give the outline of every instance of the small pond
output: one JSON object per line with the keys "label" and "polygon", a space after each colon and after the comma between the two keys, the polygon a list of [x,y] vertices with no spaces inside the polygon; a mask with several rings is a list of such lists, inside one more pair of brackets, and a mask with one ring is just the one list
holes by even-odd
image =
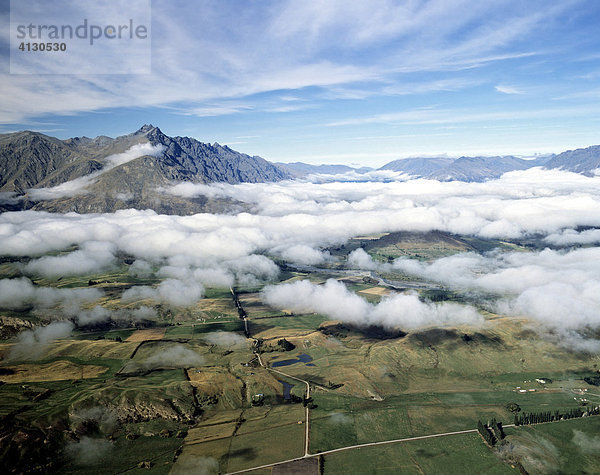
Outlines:
{"label": "small pond", "polygon": [[306,366],[316,366],[311,363],[312,359],[309,355],[301,353],[296,359],[291,359],[279,361],[272,363],[271,366],[273,368],[292,365],[300,362],[306,364]]}

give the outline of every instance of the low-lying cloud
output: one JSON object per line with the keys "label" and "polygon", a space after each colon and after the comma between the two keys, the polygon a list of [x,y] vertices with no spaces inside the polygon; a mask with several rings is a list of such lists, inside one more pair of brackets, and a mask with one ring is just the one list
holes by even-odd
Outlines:
{"label": "low-lying cloud", "polygon": [[343,425],[352,424],[355,420],[350,416],[346,414],[337,412],[335,412],[330,414],[329,420],[332,424],[339,425]]}
{"label": "low-lying cloud", "polygon": [[[588,177],[558,170],[534,169],[508,173],[485,183],[441,182],[430,180],[413,180],[397,174],[365,177],[360,182],[332,176],[275,183],[244,184],[178,185],[169,191],[176,194],[231,197],[248,203],[254,212],[231,215],[201,214],[190,216],[161,216],[152,211],[122,210],[112,214],[77,215],[26,211],[0,214],[0,248],[5,256],[41,256],[22,266],[23,271],[32,275],[54,276],[99,271],[110,268],[116,255],[125,254],[136,260],[130,267],[130,274],[141,277],[155,276],[166,279],[161,285],[134,287],[124,293],[123,301],[149,300],[175,306],[194,306],[203,295],[205,287],[261,284],[277,279],[278,269],[268,255],[303,265],[322,265],[334,260],[325,249],[340,246],[355,236],[398,231],[440,231],[498,239],[535,237],[551,246],[597,245],[600,216],[600,176]],[[483,256],[467,253],[425,264],[405,259],[394,262],[392,270],[437,281],[449,287],[496,293],[500,299],[497,308],[509,314],[535,318],[564,339],[578,338],[600,328],[597,315],[598,246],[575,250],[513,253],[499,252]],[[72,297],[86,302],[72,306],[89,312],[92,300],[79,298],[76,289],[46,289],[33,285],[28,279],[0,279],[0,307],[11,309],[66,306]],[[445,321],[454,319],[435,306],[420,314],[418,304],[413,322]],[[363,255],[353,254],[349,265],[362,269],[382,269]],[[360,317],[385,320],[368,306]],[[66,251],[77,245],[78,250],[61,255],[44,257],[45,253]],[[395,314],[394,320],[409,325],[408,317]],[[401,303],[410,309],[411,299]],[[83,317],[94,319],[95,315],[85,313]],[[110,166],[122,162],[116,158]]]}
{"label": "low-lying cloud", "polygon": [[54,277],[74,275],[86,275],[96,273],[111,268],[115,263],[116,259],[114,254],[116,250],[116,246],[112,243],[99,241],[89,241],[82,244],[81,249],[64,255],[56,256],[45,256],[34,260],[25,265],[23,270],[26,274],[35,275],[39,275],[47,277]]}
{"label": "low-lying cloud", "polygon": [[83,303],[97,301],[104,293],[97,288],[79,288],[59,289],[34,285],[31,280],[25,277],[13,279],[0,279],[0,308],[18,310],[32,306],[42,308],[49,308],[58,305],[65,307],[81,306]]}
{"label": "low-lying cloud", "polygon": [[102,325],[109,322],[117,323],[117,325],[128,324],[135,324],[141,322],[155,321],[158,317],[158,313],[154,308],[143,305],[135,309],[125,308],[116,310],[107,308],[100,305],[97,305],[90,309],[83,309],[76,306],[68,307],[63,310],[64,315],[71,318],[79,327]]}
{"label": "low-lying cloud", "polygon": [[66,454],[78,464],[83,465],[93,465],[99,463],[109,455],[113,448],[113,443],[105,439],[99,438],[93,438],[85,436],[78,441],[68,443],[65,449]]}
{"label": "low-lying cloud", "polygon": [[118,323],[132,323],[156,320],[158,315],[155,309],[144,305],[136,308],[110,309],[97,304],[100,299],[104,296],[104,292],[96,288],[64,288],[42,287],[33,284],[31,280],[25,277],[0,280],[0,309],[19,310],[33,309],[43,320],[53,319],[63,320],[68,319],[79,326],[92,326],[112,321]]}
{"label": "low-lying cloud", "polygon": [[559,246],[581,245],[590,244],[600,244],[600,229],[590,229],[582,231],[578,231],[573,229],[566,229],[559,233],[555,233],[551,234],[543,239],[549,244]]}
{"label": "low-lying cloud", "polygon": [[123,292],[121,301],[128,302],[147,299],[151,299],[157,302],[162,302],[173,306],[182,307],[188,307],[197,303],[202,297],[204,292],[204,288],[200,283],[193,281],[185,281],[171,278],[167,278],[160,283],[157,287],[143,286],[135,286]]}
{"label": "low-lying cloud", "polygon": [[198,456],[194,455],[187,455],[184,457],[179,458],[171,470],[171,475],[187,475],[192,473],[199,475],[215,475],[219,473],[219,464],[217,460],[211,457]]}
{"label": "low-lying cloud", "polygon": [[204,358],[193,350],[182,345],[175,345],[161,349],[144,361],[143,365],[150,369],[163,368],[185,368],[201,366],[204,364]]}
{"label": "low-lying cloud", "polygon": [[35,359],[42,355],[48,346],[56,340],[69,337],[75,325],[70,322],[53,322],[46,326],[36,328],[32,330],[27,330],[23,331],[19,334],[16,342],[11,348],[9,355],[9,359],[18,360],[26,360]]}
{"label": "low-lying cloud", "polygon": [[588,455],[600,454],[600,436],[588,436],[585,432],[578,430],[573,430],[573,435],[572,442],[580,449],[582,453]]}
{"label": "low-lying cloud", "polygon": [[203,337],[203,340],[211,344],[219,346],[231,347],[232,346],[243,345],[247,343],[246,338],[239,334],[231,332],[219,331],[215,331],[217,332],[212,332]]}
{"label": "low-lying cloud", "polygon": [[264,302],[274,307],[288,309],[300,313],[321,313],[333,319],[362,326],[376,325],[391,329],[414,329],[434,326],[477,325],[483,324],[483,317],[473,307],[451,303],[436,304],[422,302],[415,293],[397,293],[383,298],[379,304],[374,305],[348,290],[345,285],[333,279],[328,279],[324,285],[316,285],[307,280],[298,281],[291,283],[265,287],[262,293]]}
{"label": "low-lying cloud", "polygon": [[406,258],[398,258],[392,263],[375,263],[363,249],[354,250],[348,257],[348,266],[355,268],[388,272],[399,272],[437,282],[451,288],[464,291],[472,290],[496,294],[498,298],[488,303],[490,310],[516,316],[531,317],[559,336],[564,344],[584,350],[600,349],[600,341],[584,338],[586,334],[600,328],[600,248],[581,248],[561,251],[548,249],[536,252],[493,252],[482,255],[474,253],[460,253],[428,263]]}
{"label": "low-lying cloud", "polygon": [[280,250],[276,249],[274,251],[279,252],[282,258],[291,263],[305,265],[316,265],[321,264],[329,260],[331,256],[328,252],[323,252],[306,245],[298,244],[300,245],[293,245]]}
{"label": "low-lying cloud", "polygon": [[116,414],[114,411],[102,406],[95,406],[91,407],[77,409],[69,415],[71,427],[75,428],[80,424],[84,423],[87,421],[92,421],[96,423],[99,431],[104,434],[109,435],[114,431],[118,424],[118,419]]}

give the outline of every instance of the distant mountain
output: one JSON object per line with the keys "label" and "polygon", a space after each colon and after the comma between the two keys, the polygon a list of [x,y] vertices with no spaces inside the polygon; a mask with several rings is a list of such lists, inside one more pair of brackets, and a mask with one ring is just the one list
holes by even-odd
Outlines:
{"label": "distant mountain", "polygon": [[301,162],[285,163],[279,162],[275,164],[279,167],[283,169],[295,177],[304,177],[313,174],[342,174],[350,172],[363,173],[374,170],[372,168],[368,167],[355,168],[344,165],[314,165]]}
{"label": "distant mountain", "polygon": [[[36,209],[60,212],[110,212],[125,208],[152,209],[162,213],[189,214],[200,212],[222,212],[242,205],[231,200],[202,197],[190,199],[164,194],[159,189],[175,182],[186,181],[196,183],[224,182],[231,183],[275,181],[293,177],[290,173],[259,157],[247,155],[218,144],[207,144],[188,137],[168,137],[156,127],[145,125],[134,133],[116,138],[101,136],[94,139],[80,137],[64,140],[29,131],[0,135],[0,192],[15,192],[21,199],[0,209]],[[143,155],[121,164],[111,165],[108,157],[125,152],[133,146],[147,144],[163,147],[161,153],[156,155]],[[39,194],[42,190],[60,185],[69,189],[75,188],[76,183],[81,189],[54,198]],[[91,177],[82,189],[78,180],[85,179]]]}
{"label": "distant mountain", "polygon": [[585,148],[567,151],[556,155],[546,162],[544,166],[549,169],[560,169],[582,174],[588,176],[594,176],[594,171],[600,169],[600,145]]}
{"label": "distant mountain", "polygon": [[480,182],[497,178],[508,171],[523,170],[535,167],[543,167],[547,169],[560,169],[590,176],[594,176],[594,171],[600,168],[600,146],[593,146],[587,148],[564,152],[560,154],[544,156],[531,160],[526,160],[512,156],[481,157],[439,158],[411,158],[392,161],[379,169],[382,170],[391,170],[406,173],[414,177],[419,177],[444,181],[451,181]]}
{"label": "distant mountain", "polygon": [[451,158],[409,158],[392,161],[380,168],[380,170],[388,170],[405,173],[412,176],[419,177],[427,177],[453,163],[455,159]]}
{"label": "distant mountain", "polygon": [[500,177],[504,173],[515,170],[521,170],[541,165],[537,161],[525,160],[510,156],[484,157],[468,157],[464,156],[459,158],[412,158],[396,160],[383,166],[379,170],[391,170],[405,173],[411,176],[446,181],[478,182]]}
{"label": "distant mountain", "polygon": [[435,179],[441,181],[454,181],[479,182],[500,177],[504,173],[515,170],[524,170],[536,165],[532,162],[511,156],[499,156],[495,157],[460,157],[445,167],[429,175],[429,178]]}

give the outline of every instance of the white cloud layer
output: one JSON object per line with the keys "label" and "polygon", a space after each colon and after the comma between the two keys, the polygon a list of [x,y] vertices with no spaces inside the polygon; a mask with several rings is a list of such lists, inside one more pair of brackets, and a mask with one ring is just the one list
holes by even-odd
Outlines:
{"label": "white cloud layer", "polygon": [[58,305],[79,306],[84,303],[88,302],[92,302],[102,297],[103,292],[94,288],[86,288],[58,289],[46,287],[35,286],[28,278],[23,277],[14,279],[4,279],[0,280],[0,308],[11,309],[21,309],[31,306],[43,308],[49,308]]}
{"label": "white cloud layer", "polygon": [[171,278],[167,278],[160,283],[157,287],[143,286],[135,286],[123,292],[122,299],[125,302],[147,299],[151,299],[158,302],[163,302],[175,306],[188,307],[198,302],[202,297],[204,292],[204,288],[200,283],[193,281],[185,281]]}
{"label": "white cloud layer", "polygon": [[258,220],[264,233],[269,230],[276,217],[282,235],[288,229],[298,232],[302,241],[323,242],[344,240],[353,235],[397,230],[414,231],[442,230],[460,234],[472,234],[487,238],[513,238],[536,233],[546,234],[578,226],[600,226],[600,216],[597,210],[600,203],[600,179],[562,171],[535,169],[508,173],[499,179],[481,183],[443,182],[422,179],[414,180],[390,171],[385,182],[341,182],[339,177],[319,177],[311,182],[299,180],[290,182],[230,185],[226,184],[202,185],[187,184],[174,186],[169,192],[186,196],[202,195],[230,197],[255,205],[258,215],[243,221]]}
{"label": "white cloud layer", "polygon": [[212,332],[203,337],[205,341],[211,344],[219,346],[225,346],[227,347],[247,344],[248,340],[243,336],[239,334],[231,332],[219,331],[215,331],[217,332]]}
{"label": "white cloud layer", "polygon": [[538,252],[494,252],[483,255],[472,253],[462,253],[427,263],[405,258],[396,259],[392,264],[376,264],[362,249],[358,249],[349,255],[348,265],[355,268],[400,272],[441,283],[450,288],[466,291],[472,290],[496,294],[500,300],[489,304],[492,310],[511,315],[532,318],[543,324],[545,328],[557,333],[566,344],[583,349],[600,348],[598,340],[584,340],[581,335],[600,328],[600,248],[583,248],[566,251],[546,250]]}
{"label": "white cloud layer", "polygon": [[115,263],[115,255],[116,247],[113,243],[98,241],[88,241],[82,244],[81,249],[65,255],[57,256],[45,256],[30,262],[24,266],[24,272],[31,275],[41,275],[45,277],[54,277],[74,275],[86,275],[101,271],[112,267]]}
{"label": "white cloud layer", "polygon": [[348,290],[345,285],[333,279],[328,279],[324,285],[317,285],[305,280],[291,283],[265,287],[262,294],[265,302],[274,307],[289,309],[299,313],[320,313],[335,319],[361,326],[377,325],[390,329],[409,330],[434,326],[477,325],[483,324],[483,317],[472,307],[451,303],[434,304],[421,302],[416,294],[396,294],[383,298],[379,304],[374,305]]}
{"label": "white cloud layer", "polygon": [[[124,302],[147,298],[177,306],[193,306],[210,286],[250,285],[275,280],[279,269],[266,255],[274,255],[294,263],[318,265],[332,258],[322,249],[343,244],[351,237],[383,232],[440,230],[460,234],[499,239],[530,237],[545,238],[548,245],[597,244],[600,223],[600,177],[587,177],[562,171],[534,169],[508,173],[499,179],[481,183],[438,182],[431,180],[410,180],[400,175],[388,175],[385,181],[367,182],[337,181],[331,177],[275,183],[229,185],[225,184],[186,186],[186,194],[207,194],[234,197],[252,205],[254,212],[231,215],[198,214],[191,216],[157,215],[154,211],[122,210],[113,214],[63,215],[29,211],[0,214],[0,248],[6,256],[40,256],[78,246],[78,250],[63,255],[38,257],[23,267],[27,272],[50,276],[99,271],[110,267],[116,253],[126,253],[136,259],[129,271],[134,275],[147,276],[154,273],[165,280],[157,286],[136,286],[123,293]],[[394,262],[393,269],[458,287],[503,295],[503,312],[535,318],[567,339],[599,329],[598,307],[599,246],[586,248],[523,253],[461,254],[426,264],[404,259]],[[0,280],[0,308],[11,308],[65,306],[68,299],[90,303],[101,295],[97,289],[42,289],[24,278]],[[387,322],[384,315],[345,294],[343,300],[357,304],[345,312],[346,318],[371,318],[386,323],[412,324],[405,315],[393,313],[393,321]],[[414,322],[446,321],[442,310],[416,311]],[[363,269],[379,268],[363,252],[353,253],[349,265]],[[404,295],[402,305],[409,309],[415,301]],[[337,315],[338,310],[323,308],[318,311]],[[83,307],[79,302],[71,310],[72,316]]]}

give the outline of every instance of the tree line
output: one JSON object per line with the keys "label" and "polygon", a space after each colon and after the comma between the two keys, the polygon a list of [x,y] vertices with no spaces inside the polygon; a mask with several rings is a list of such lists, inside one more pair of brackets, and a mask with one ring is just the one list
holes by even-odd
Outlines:
{"label": "tree line", "polygon": [[[231,290],[232,298],[237,310],[239,319],[244,320],[247,318],[247,314],[242,305],[239,299],[238,295],[233,287],[229,290]],[[250,338],[251,336],[246,324],[244,327],[244,333],[246,338]]]}
{"label": "tree line", "polygon": [[[529,425],[591,416],[596,415],[600,415],[600,406],[585,408],[578,407],[564,410],[547,411],[515,414],[514,419],[515,426]],[[488,445],[492,447],[505,438],[505,434],[501,423],[494,418],[484,424],[479,420],[477,426],[477,431]]]}
{"label": "tree line", "polygon": [[600,414],[600,406],[596,406],[594,407],[585,409],[578,407],[562,411],[558,410],[553,411],[546,411],[534,413],[523,413],[519,415],[515,414],[514,423],[517,426],[557,421],[583,417]]}

